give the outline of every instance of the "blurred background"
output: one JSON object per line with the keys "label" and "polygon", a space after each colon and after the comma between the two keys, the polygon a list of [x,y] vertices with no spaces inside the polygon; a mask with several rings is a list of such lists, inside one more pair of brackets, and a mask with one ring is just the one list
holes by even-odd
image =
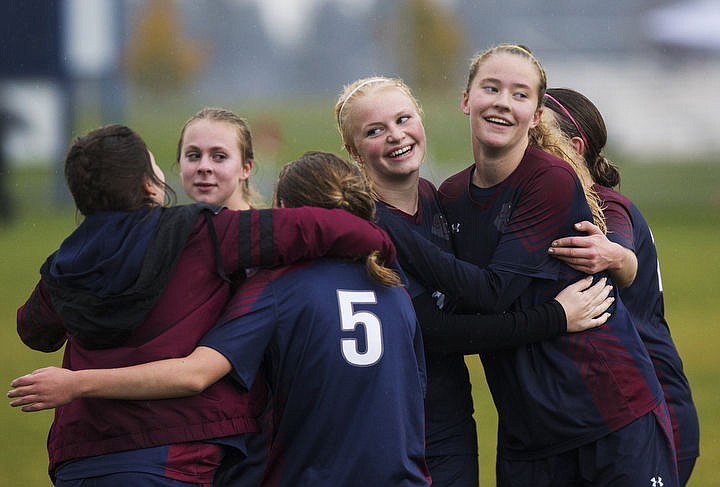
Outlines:
{"label": "blurred background", "polygon": [[[670,324],[696,396],[702,424],[702,455],[690,486],[716,486],[712,460],[720,460],[720,393],[717,388],[720,364],[713,346],[720,341],[718,291],[720,220],[720,52],[720,0],[393,0],[5,0],[0,8],[0,274],[1,312],[6,323],[0,332],[8,353],[0,355],[0,368],[6,381],[40,366],[60,364],[60,355],[27,351],[14,332],[15,311],[33,289],[41,262],[78,223],[62,177],[62,159],[72,137],[107,122],[127,123],[145,137],[183,202],[174,162],[179,128],[192,113],[207,105],[229,108],[250,120],[256,152],[255,185],[268,200],[279,165],[310,149],[343,152],[333,118],[334,101],[345,83],[373,74],[398,76],[407,81],[423,104],[430,149],[424,175],[437,184],[472,161],[466,120],[458,108],[471,55],[500,42],[523,43],[535,53],[547,71],[549,86],[576,88],[594,101],[603,114],[609,130],[609,156],[624,169],[621,188],[645,212],[658,241]],[[0,485],[48,485],[44,439],[53,414],[25,415],[6,406],[0,409],[0,437],[4,443],[0,469]],[[477,358],[470,357],[481,435],[481,484],[494,485],[494,412]]]}

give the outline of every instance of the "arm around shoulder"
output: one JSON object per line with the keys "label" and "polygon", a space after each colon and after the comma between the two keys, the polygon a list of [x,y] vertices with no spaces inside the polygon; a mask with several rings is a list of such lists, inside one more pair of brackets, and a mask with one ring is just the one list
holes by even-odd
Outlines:
{"label": "arm around shoulder", "polygon": [[163,399],[188,396],[198,394],[228,373],[231,369],[231,364],[223,355],[213,349],[199,346],[187,357],[157,361],[134,366],[111,369],[93,369],[72,371],[55,367],[43,368],[16,379],[11,384],[13,388],[7,395],[13,399],[11,406],[15,407],[22,406],[23,411],[36,411],[57,407],[79,398],[95,398],[137,400]]}

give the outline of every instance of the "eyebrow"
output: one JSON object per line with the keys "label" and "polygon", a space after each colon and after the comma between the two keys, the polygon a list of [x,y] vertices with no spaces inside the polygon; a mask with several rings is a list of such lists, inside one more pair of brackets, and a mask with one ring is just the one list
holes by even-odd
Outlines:
{"label": "eyebrow", "polygon": [[[384,126],[386,125],[384,121],[372,121],[362,125],[363,130],[377,126]],[[403,116],[410,116],[412,111],[413,110],[409,109],[404,109],[399,111],[392,115],[393,118],[396,119]]]}
{"label": "eyebrow", "polygon": [[[225,146],[219,145],[215,145],[208,148],[205,150],[214,151],[220,150],[224,151],[228,151],[228,150]],[[189,145],[183,147],[184,150],[201,150],[200,146],[193,144],[187,144]]]}
{"label": "eyebrow", "polygon": [[[504,83],[500,80],[496,78],[483,78],[479,80],[479,83],[487,82],[499,84],[503,84]],[[528,85],[523,83],[512,83],[511,86],[515,88],[519,88],[529,90],[532,88]]]}

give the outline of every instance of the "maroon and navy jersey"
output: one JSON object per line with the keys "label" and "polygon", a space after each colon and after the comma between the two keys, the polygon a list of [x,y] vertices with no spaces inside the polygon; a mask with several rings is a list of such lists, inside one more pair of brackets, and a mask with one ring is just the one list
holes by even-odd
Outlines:
{"label": "maroon and navy jersey", "polygon": [[234,376],[246,387],[250,387],[263,360],[272,392],[274,425],[264,486],[356,486],[378,485],[429,486],[424,458],[423,398],[425,383],[425,370],[421,337],[410,298],[403,287],[385,287],[370,280],[363,265],[355,262],[323,259],[306,264],[261,271],[249,278],[237,291],[219,324],[208,333],[201,343],[222,353],[232,363]]}
{"label": "maroon and navy jersey", "polygon": [[[428,376],[427,393],[425,400],[426,442],[426,456],[465,455],[477,455],[477,446],[470,379],[463,353],[454,352],[441,352],[426,346],[425,352]],[[378,216],[381,227],[387,228],[393,218],[401,218],[410,224],[412,230],[426,237],[430,245],[436,246],[447,252],[452,252],[447,224],[437,198],[437,191],[431,182],[421,178],[419,182],[419,193],[418,210],[415,215],[410,215],[379,202],[378,207]],[[408,290],[413,298],[422,292],[429,291],[408,273]]]}
{"label": "maroon and navy jersey", "polygon": [[[481,352],[486,375],[499,415],[498,454],[505,459],[534,459],[563,452],[593,441],[632,422],[662,402],[662,393],[647,353],[622,303],[617,299],[610,310],[612,316],[604,326],[583,333],[563,335],[515,349]],[[583,276],[546,253],[553,239],[560,235],[576,234],[573,223],[593,219],[577,176],[567,163],[536,148],[529,148],[516,170],[502,182],[492,188],[478,188],[471,184],[472,166],[449,178],[440,186],[440,200],[446,211],[458,257],[485,267],[489,271],[485,285],[489,312],[523,309],[551,300],[561,289]]]}
{"label": "maroon and navy jersey", "polygon": [[648,224],[638,208],[627,197],[612,189],[595,184],[594,188],[603,202],[609,239],[633,251],[638,258],[638,269],[633,285],[620,290],[620,297],[628,310],[653,362],[658,379],[662,385],[672,424],[676,450],[679,460],[698,457],[699,453],[699,428],[697,412],[693,401],[689,384],[683,369],[683,365],[664,315],[664,302],[661,276],[656,246]]}
{"label": "maroon and navy jersey", "polygon": [[[103,349],[88,349],[80,345],[66,327],[66,321],[56,307],[45,281],[41,280],[28,300],[17,312],[18,334],[29,347],[44,351],[54,351],[66,344],[62,366],[72,370],[121,367],[162,359],[189,355],[200,339],[217,321],[231,295],[233,283],[224,276],[243,274],[246,267],[281,264],[326,255],[353,257],[377,249],[394,260],[394,247],[384,231],[364,220],[343,211],[307,207],[269,210],[234,211],[224,210],[207,219],[202,216],[192,217],[190,235],[180,243],[181,250],[167,282],[146,318],[121,345]],[[234,382],[223,379],[196,396],[152,401],[123,401],[100,399],[79,399],[56,409],[48,440],[51,473],[60,461],[175,443],[200,441],[257,431],[256,418],[265,407],[265,388],[240,391]],[[91,272],[81,273],[73,269],[80,276],[88,275],[103,284],[111,284],[128,271],[129,259],[107,242],[114,241],[120,250],[141,245],[133,238],[135,226],[127,227],[127,234],[118,232],[113,214],[94,216],[106,219],[115,230],[86,232],[90,238],[79,238],[80,244],[67,251],[64,243],[56,254],[75,258],[75,268],[82,262]],[[117,267],[101,272],[94,271],[102,253],[109,253]],[[145,273],[152,256],[141,247],[138,262],[138,273]],[[158,224],[155,234],[159,239],[173,230]],[[69,238],[70,242],[91,223],[88,218]],[[110,312],[101,308],[88,308],[83,300],[76,309]],[[176,209],[156,209],[155,212],[176,212]],[[149,220],[140,217],[138,225]],[[106,321],[112,324],[111,314]]]}

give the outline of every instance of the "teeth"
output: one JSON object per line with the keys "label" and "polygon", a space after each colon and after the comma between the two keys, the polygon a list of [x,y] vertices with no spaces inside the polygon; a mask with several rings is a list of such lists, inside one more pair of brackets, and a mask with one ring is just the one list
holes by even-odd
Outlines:
{"label": "teeth", "polygon": [[389,154],[389,157],[397,157],[408,152],[412,149],[412,146],[406,146],[406,147],[399,149],[398,149],[394,151]]}
{"label": "teeth", "polygon": [[503,119],[494,117],[488,117],[486,120],[490,122],[497,123],[509,126],[511,125],[510,122],[507,121]]}

